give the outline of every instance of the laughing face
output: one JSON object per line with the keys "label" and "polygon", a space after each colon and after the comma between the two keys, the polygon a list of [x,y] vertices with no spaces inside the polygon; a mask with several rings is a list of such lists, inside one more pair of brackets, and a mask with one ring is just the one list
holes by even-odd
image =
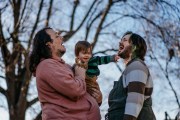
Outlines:
{"label": "laughing face", "polygon": [[119,49],[118,54],[121,58],[126,59],[130,57],[132,49],[132,46],[130,42],[129,41],[131,34],[128,34],[124,36],[121,40],[119,44]]}
{"label": "laughing face", "polygon": [[77,57],[81,62],[82,63],[87,63],[92,56],[91,49],[92,48],[88,48],[87,51],[80,51]]}
{"label": "laughing face", "polygon": [[63,38],[64,37],[60,36],[60,34],[52,29],[48,29],[47,32],[50,36],[52,40],[52,42],[48,44],[50,46],[51,50],[53,53],[54,54],[61,57],[66,51],[66,49],[63,44]]}

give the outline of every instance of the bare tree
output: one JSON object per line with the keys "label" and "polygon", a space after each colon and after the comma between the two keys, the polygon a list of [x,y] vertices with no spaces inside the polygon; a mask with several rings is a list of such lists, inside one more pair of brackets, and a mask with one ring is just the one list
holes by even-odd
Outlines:
{"label": "bare tree", "polygon": [[[26,110],[38,101],[38,98],[36,97],[30,101],[27,100],[29,85],[31,81],[31,74],[28,68],[28,55],[30,51],[32,40],[35,33],[39,28],[46,27],[50,25],[51,17],[55,12],[60,12],[62,10],[56,9],[55,5],[53,0],[46,1],[44,0],[40,0],[33,3],[32,1],[28,0],[23,1],[21,0],[11,0],[7,1],[1,1],[4,5],[0,10],[0,39],[1,55],[3,59],[2,61],[2,66],[4,70],[4,76],[0,77],[5,80],[7,85],[7,90],[0,86],[0,92],[6,97],[8,105],[9,113],[9,118],[12,120],[21,120],[25,119],[25,114]],[[79,0],[75,0],[66,2],[72,7],[68,11],[70,14],[69,18],[70,22],[68,23],[69,29],[58,29],[66,34],[64,36],[66,42],[82,27],[87,20],[90,14],[92,14],[92,10],[97,9],[96,5],[99,1],[94,0],[91,2],[89,2],[90,5],[86,12],[81,16],[83,18],[79,21],[79,25],[77,25],[75,19],[80,2]],[[113,0],[109,0],[107,4],[108,8],[101,8],[105,9],[98,17],[103,19],[99,23],[99,28],[96,37],[98,36],[99,32],[110,7]],[[41,118],[39,113],[35,119],[37,120]],[[10,45],[12,49],[8,48],[8,45]],[[96,39],[97,42],[97,38]]]}

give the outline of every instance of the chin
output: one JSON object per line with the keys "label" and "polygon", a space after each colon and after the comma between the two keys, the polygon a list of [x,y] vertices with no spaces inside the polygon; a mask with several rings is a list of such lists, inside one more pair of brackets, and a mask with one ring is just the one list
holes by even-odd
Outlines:
{"label": "chin", "polygon": [[88,61],[84,61],[84,63],[88,63]]}
{"label": "chin", "polygon": [[81,60],[81,63],[85,63],[87,61]]}
{"label": "chin", "polygon": [[64,54],[65,54],[66,50],[62,51],[59,51],[59,54],[61,58]]}
{"label": "chin", "polygon": [[118,52],[118,56],[121,56],[123,53],[122,52]]}
{"label": "chin", "polygon": [[125,57],[126,59],[126,55],[122,52],[117,54],[119,55],[118,56],[124,59]]}

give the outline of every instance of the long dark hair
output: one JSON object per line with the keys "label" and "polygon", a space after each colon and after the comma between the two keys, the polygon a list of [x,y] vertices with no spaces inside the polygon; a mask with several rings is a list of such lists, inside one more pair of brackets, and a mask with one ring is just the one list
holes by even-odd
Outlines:
{"label": "long dark hair", "polygon": [[51,37],[47,34],[46,30],[49,29],[53,29],[51,28],[47,27],[49,28],[45,28],[36,33],[35,38],[34,36],[33,42],[32,51],[30,55],[29,65],[29,69],[32,73],[35,72],[37,66],[42,58],[47,59],[47,58],[51,58],[52,55],[51,52],[50,48],[45,44],[48,42],[52,42]]}
{"label": "long dark hair", "polygon": [[132,50],[133,48],[132,53],[134,59],[136,57],[139,58],[144,61],[144,58],[147,50],[147,46],[145,40],[139,35],[130,31],[126,32],[123,36],[124,37],[126,35],[131,34],[131,35],[129,39],[130,41],[128,42],[132,43]]}

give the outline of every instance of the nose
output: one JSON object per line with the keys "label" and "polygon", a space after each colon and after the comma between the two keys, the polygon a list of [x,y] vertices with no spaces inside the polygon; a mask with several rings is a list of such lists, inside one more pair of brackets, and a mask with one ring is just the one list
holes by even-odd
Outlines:
{"label": "nose", "polygon": [[119,46],[122,45],[122,41],[120,41],[119,44]]}
{"label": "nose", "polygon": [[86,57],[90,58],[91,56],[91,54],[87,53],[86,52],[85,57]]}
{"label": "nose", "polygon": [[64,41],[64,37],[63,36],[59,36],[59,38],[63,41]]}
{"label": "nose", "polygon": [[85,53],[85,57],[88,57],[90,55],[87,53]]}

